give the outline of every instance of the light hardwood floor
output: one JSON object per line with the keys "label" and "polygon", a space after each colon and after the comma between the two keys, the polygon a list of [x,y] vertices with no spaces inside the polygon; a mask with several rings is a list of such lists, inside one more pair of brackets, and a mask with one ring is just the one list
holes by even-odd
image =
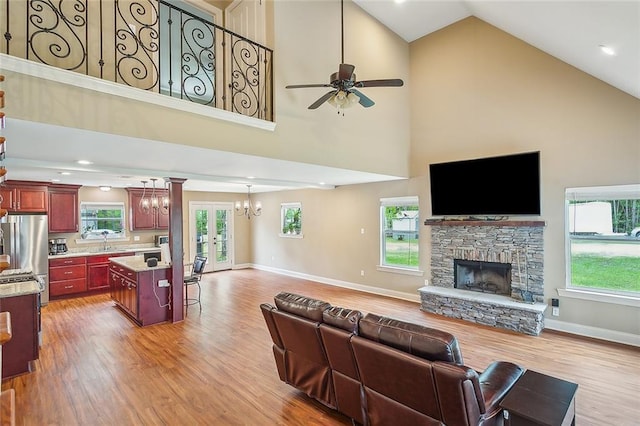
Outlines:
{"label": "light hardwood floor", "polygon": [[637,348],[547,331],[536,337],[476,325],[421,312],[417,303],[388,298],[256,270],[247,269],[206,274],[203,279],[203,308],[190,307],[185,321],[175,324],[162,324],[141,328],[129,321],[105,295],[51,302],[42,312],[44,339],[35,372],[2,382],[2,389],[15,388],[17,425],[349,425],[350,421],[279,381],[271,349],[272,344],[259,307],[260,302],[273,302],[273,296],[280,291],[287,291],[325,300],[335,305],[394,317],[449,331],[458,337],[466,365],[482,370],[493,360],[509,360],[530,369],[578,383],[577,400],[577,425],[637,425],[640,417],[640,352]]}

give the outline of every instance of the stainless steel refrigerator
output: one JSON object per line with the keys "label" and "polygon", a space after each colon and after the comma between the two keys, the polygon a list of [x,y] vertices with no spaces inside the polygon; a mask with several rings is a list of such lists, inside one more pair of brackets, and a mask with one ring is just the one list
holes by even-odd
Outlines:
{"label": "stainless steel refrigerator", "polygon": [[46,214],[10,214],[2,218],[0,225],[2,232],[2,248],[10,257],[10,269],[19,269],[32,272],[44,283],[44,290],[41,294],[41,304],[46,305],[49,300],[48,253],[48,218]]}

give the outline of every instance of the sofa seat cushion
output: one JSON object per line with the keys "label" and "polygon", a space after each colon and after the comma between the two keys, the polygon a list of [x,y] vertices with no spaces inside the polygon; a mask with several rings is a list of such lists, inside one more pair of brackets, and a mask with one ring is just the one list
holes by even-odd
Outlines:
{"label": "sofa seat cushion", "polygon": [[323,322],[323,311],[332,306],[327,302],[287,292],[281,292],[274,297],[276,307],[280,310],[318,322]]}
{"label": "sofa seat cushion", "polygon": [[369,313],[359,321],[359,335],[371,340],[385,344],[408,353],[430,361],[444,361],[462,364],[463,360],[457,339],[452,334],[439,330]]}

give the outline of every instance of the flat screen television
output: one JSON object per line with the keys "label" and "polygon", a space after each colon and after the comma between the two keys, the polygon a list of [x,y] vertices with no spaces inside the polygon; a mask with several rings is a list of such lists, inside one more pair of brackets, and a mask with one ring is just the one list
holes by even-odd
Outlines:
{"label": "flat screen television", "polygon": [[529,152],[516,154],[442,163],[429,164],[432,216],[497,216],[520,215],[540,215],[540,179],[539,152]]}

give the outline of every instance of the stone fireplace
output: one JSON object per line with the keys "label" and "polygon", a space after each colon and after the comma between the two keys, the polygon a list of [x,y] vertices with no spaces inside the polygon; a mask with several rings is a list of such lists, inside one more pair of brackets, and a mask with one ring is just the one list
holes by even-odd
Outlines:
{"label": "stone fireplace", "polygon": [[543,237],[544,221],[498,221],[428,220],[424,223],[431,227],[431,284],[420,289],[422,310],[429,312],[536,335],[543,329],[543,314],[546,307],[544,300],[543,265]]}

